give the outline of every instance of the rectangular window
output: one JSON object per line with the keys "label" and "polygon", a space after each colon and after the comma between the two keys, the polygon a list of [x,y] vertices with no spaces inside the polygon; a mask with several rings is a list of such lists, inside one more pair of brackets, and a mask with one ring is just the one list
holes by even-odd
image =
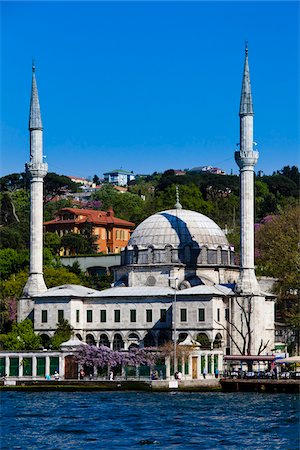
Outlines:
{"label": "rectangular window", "polygon": [[160,322],[166,322],[166,309],[160,309]]}
{"label": "rectangular window", "polygon": [[228,321],[229,321],[229,308],[226,308],[225,311],[225,320]]}
{"label": "rectangular window", "polygon": [[93,320],[93,311],[91,310],[87,310],[87,322],[91,323]]}
{"label": "rectangular window", "polygon": [[47,323],[48,319],[47,314],[47,310],[42,310],[42,323]]}
{"label": "rectangular window", "polygon": [[116,322],[120,322],[120,310],[114,310],[114,321]]}
{"label": "rectangular window", "polygon": [[146,321],[148,322],[152,322],[152,310],[146,310]]}
{"label": "rectangular window", "polygon": [[106,310],[100,310],[100,322],[106,322]]}
{"label": "rectangular window", "polygon": [[80,311],[78,310],[76,310],[76,322],[79,323],[80,319]]}
{"label": "rectangular window", "polygon": [[186,322],[187,320],[187,310],[186,308],[182,308],[181,310],[180,308],[180,321],[182,322]]}
{"label": "rectangular window", "polygon": [[58,321],[60,321],[64,320],[64,310],[58,310]]}
{"label": "rectangular window", "polygon": [[132,322],[136,322],[136,311],[135,309],[133,310],[134,309],[130,310],[130,321]]}
{"label": "rectangular window", "polygon": [[220,308],[217,308],[217,322],[220,322]]}
{"label": "rectangular window", "polygon": [[203,308],[199,308],[198,311],[198,321],[201,322],[205,321],[205,309]]}

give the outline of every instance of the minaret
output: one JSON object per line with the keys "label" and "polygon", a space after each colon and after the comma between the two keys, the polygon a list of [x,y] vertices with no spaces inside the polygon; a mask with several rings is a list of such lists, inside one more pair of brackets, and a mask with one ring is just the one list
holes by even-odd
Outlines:
{"label": "minaret", "polygon": [[33,63],[32,70],[32,84],[30,108],[29,128],[30,136],[30,161],[26,166],[27,171],[30,175],[31,180],[30,189],[30,264],[29,277],[23,291],[23,297],[30,297],[45,291],[47,289],[43,275],[43,182],[48,170],[48,165],[43,162],[43,131],[35,72],[35,67]]}
{"label": "minaret", "polygon": [[236,288],[236,292],[242,294],[250,294],[259,295],[260,289],[255,275],[254,262],[254,167],[257,162],[259,155],[258,151],[253,151],[253,109],[249,70],[248,57],[248,48],[246,44],[245,53],[245,60],[239,113],[240,119],[240,150],[235,152],[235,159],[240,169],[240,248],[241,255],[240,268],[240,276]]}

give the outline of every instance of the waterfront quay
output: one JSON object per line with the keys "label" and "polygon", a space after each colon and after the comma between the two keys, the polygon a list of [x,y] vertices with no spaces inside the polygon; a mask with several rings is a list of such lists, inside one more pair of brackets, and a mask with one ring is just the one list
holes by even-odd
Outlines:
{"label": "waterfront quay", "polygon": [[236,379],[222,378],[216,379],[197,380],[193,381],[187,380],[178,382],[174,382],[166,380],[115,380],[111,381],[107,380],[62,380],[58,381],[54,380],[49,381],[45,380],[31,380],[1,381],[0,386],[0,390],[11,391],[30,391],[34,392],[41,391],[109,391],[131,391],[164,392],[174,391],[185,392],[208,392],[213,391],[236,392],[284,393],[300,393],[300,379]]}

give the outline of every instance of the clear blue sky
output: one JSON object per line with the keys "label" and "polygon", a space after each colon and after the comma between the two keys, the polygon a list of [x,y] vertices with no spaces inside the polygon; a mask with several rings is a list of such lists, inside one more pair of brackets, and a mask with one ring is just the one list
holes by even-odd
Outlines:
{"label": "clear blue sky", "polygon": [[254,132],[260,155],[256,169],[269,174],[285,165],[299,164],[299,2],[216,2],[2,2],[1,105],[1,133],[2,163],[1,175],[23,171],[25,162],[29,160],[29,144],[28,121],[31,81],[31,61],[34,56],[37,69],[37,78],[44,130],[44,151],[50,170],[62,174],[87,177],[120,167],[139,173],[150,173],[171,168],[189,168],[208,164],[238,172],[233,156],[236,144],[239,140],[239,120],[238,113],[244,57],[244,41],[249,40],[249,62],[255,113]]}

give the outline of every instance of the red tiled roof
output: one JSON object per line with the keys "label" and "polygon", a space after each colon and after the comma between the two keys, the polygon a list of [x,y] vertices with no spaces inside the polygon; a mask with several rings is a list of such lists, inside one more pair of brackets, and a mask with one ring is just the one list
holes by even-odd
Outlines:
{"label": "red tiled roof", "polygon": [[[86,209],[70,208],[63,208],[56,212],[57,218],[55,219],[44,223],[44,225],[57,224],[64,224],[71,223],[78,224],[87,222],[92,223],[96,225],[107,225],[109,224],[131,228],[135,227],[134,223],[115,217],[112,209],[109,209],[107,212],[105,211]],[[58,216],[65,211],[65,212],[69,212],[77,216],[86,216],[82,218],[68,219],[60,220]]]}

